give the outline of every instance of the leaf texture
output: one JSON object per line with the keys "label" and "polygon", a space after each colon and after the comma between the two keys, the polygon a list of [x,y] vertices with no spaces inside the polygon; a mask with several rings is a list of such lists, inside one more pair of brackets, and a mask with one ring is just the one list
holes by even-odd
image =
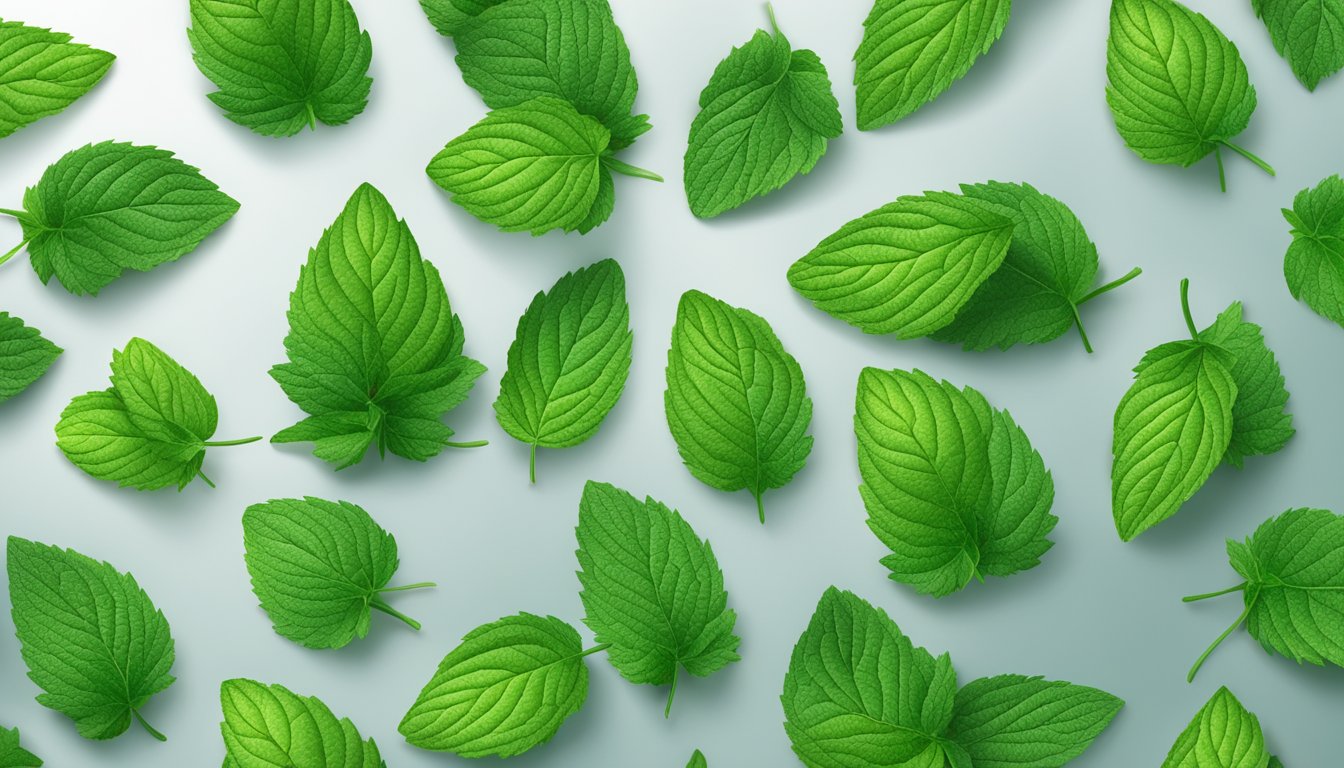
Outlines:
{"label": "leaf texture", "polygon": [[1002,675],[972,681],[957,691],[954,717],[950,727],[951,738],[965,749],[974,768],[1059,768],[1082,754],[1110,723],[1123,706],[1123,701],[1104,691],[1074,684],[1018,675]]}
{"label": "leaf texture", "polygon": [[1267,768],[1270,758],[1265,746],[1262,730],[1256,716],[1245,708],[1225,686],[1214,694],[1180,735],[1162,764],[1162,768]]}
{"label": "leaf texture", "polygon": [[104,76],[116,58],[113,54],[72,41],[71,35],[13,21],[0,20],[0,139],[40,119],[59,113],[94,87]]}
{"label": "leaf texture", "polygon": [[1289,63],[1295,76],[1309,90],[1314,90],[1321,81],[1344,68],[1344,0],[1251,0],[1257,14],[1265,23],[1275,48]]}
{"label": "leaf texture", "polygon": [[249,679],[230,679],[220,684],[220,698],[223,715],[221,730],[227,751],[224,768],[387,768],[373,739],[364,740],[348,718],[337,719],[326,705],[315,697],[302,697],[279,685],[266,685]]}
{"label": "leaf texture", "polygon": [[700,750],[696,749],[693,753],[692,757],[688,763],[686,768],[708,768],[707,760]]}
{"label": "leaf texture", "polygon": [[1246,456],[1271,454],[1280,450],[1295,433],[1291,415],[1284,409],[1289,396],[1275,356],[1265,343],[1260,326],[1243,320],[1242,303],[1235,302],[1219,316],[1214,324],[1199,334],[1200,339],[1230,352],[1235,360],[1230,370],[1237,392],[1232,410],[1233,424],[1225,459],[1234,466],[1241,467]]}
{"label": "leaf texture", "polygon": [[1283,214],[1291,225],[1292,242],[1285,256],[1284,271],[1287,284],[1293,297],[1304,302],[1315,312],[1344,326],[1344,180],[1338,175],[1332,175],[1313,188],[1305,189],[1296,195],[1292,209],[1283,209]]}
{"label": "leaf texture", "polygon": [[[9,729],[0,726],[0,768],[41,768],[43,761],[35,755],[23,748],[20,743],[20,735],[17,728]],[[702,761],[701,768],[705,768]]]}
{"label": "leaf texture", "polygon": [[440,34],[450,37],[456,34],[460,29],[486,9],[507,0],[420,0],[421,6],[429,20]]}
{"label": "leaf texture", "polygon": [[26,325],[21,319],[0,310],[0,404],[18,395],[42,377],[64,350],[43,337],[37,329]]}

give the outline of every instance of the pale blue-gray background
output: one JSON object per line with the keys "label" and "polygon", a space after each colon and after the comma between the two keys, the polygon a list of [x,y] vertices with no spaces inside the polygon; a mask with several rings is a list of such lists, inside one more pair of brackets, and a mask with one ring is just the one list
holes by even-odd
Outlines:
{"label": "pale blue-gray background", "polygon": [[[668,184],[618,178],[615,216],[590,236],[500,234],[455,207],[422,173],[428,158],[486,112],[413,0],[354,0],[374,45],[372,103],[352,124],[286,139],[263,138],[229,122],[204,96],[212,88],[190,62],[186,0],[0,0],[0,16],[61,29],[120,56],[104,83],[65,112],[0,141],[0,205],[17,207],[24,187],[68,149],[111,138],[172,148],[242,202],[241,213],[181,263],[124,279],[93,300],[41,285],[21,258],[0,271],[0,306],[39,327],[68,351],[41,383],[0,410],[0,532],[69,546],[133,572],[173,624],[179,681],[143,712],[170,740],[160,745],[137,728],[109,744],[81,740],[67,719],[35,704],[7,612],[0,612],[0,723],[21,726],[25,742],[55,768],[114,765],[150,768],[220,764],[218,682],[243,675],[319,696],[377,740],[392,768],[464,764],[406,746],[395,725],[443,654],[475,625],[521,610],[581,620],[572,529],[583,481],[596,477],[677,506],[717,551],[739,619],[743,661],[708,679],[685,680],[670,720],[663,720],[664,690],[632,686],[594,656],[590,700],[549,745],[510,762],[515,766],[682,766],[695,746],[718,768],[794,766],[777,699],[790,650],[824,588],[836,583],[884,607],[919,645],[951,653],[962,678],[1016,671],[1102,687],[1129,703],[1078,767],[1157,766],[1184,723],[1221,683],[1261,716],[1272,745],[1292,768],[1336,767],[1343,751],[1344,673],[1269,657],[1243,631],[1232,636],[1192,686],[1183,681],[1187,666],[1241,609],[1236,596],[1188,607],[1178,597],[1234,584],[1222,544],[1290,506],[1344,507],[1340,471],[1344,331],[1291,300],[1280,270],[1288,229],[1279,212],[1298,190],[1344,168],[1344,76],[1308,94],[1274,51],[1248,0],[1195,0],[1241,48],[1261,101],[1242,143],[1278,167],[1277,180],[1229,154],[1229,193],[1220,195],[1212,159],[1192,169],[1147,166],[1118,139],[1103,97],[1107,4],[1101,0],[1022,0],[1001,42],[946,96],[896,126],[864,134],[853,129],[852,59],[868,2],[776,0],[776,15],[795,46],[813,48],[830,69],[847,127],[815,172],[772,198],[707,223],[693,219],[684,203],[679,168],[698,93],[718,60],[767,22],[763,5],[753,0],[614,1],[641,80],[638,104],[655,126],[624,158],[666,175]],[[220,401],[220,438],[274,432],[301,417],[265,372],[283,358],[284,310],[306,252],[363,180],[383,190],[442,274],[467,331],[466,351],[490,366],[468,402],[448,417],[463,439],[489,438],[489,448],[449,452],[423,466],[391,457],[336,474],[301,448],[260,444],[212,451],[205,468],[220,487],[137,494],[82,476],[54,448],[52,427],[69,397],[104,386],[111,350],[137,334],[151,339],[199,375]],[[1143,277],[1084,310],[1097,354],[1085,356],[1074,333],[1046,346],[978,355],[930,342],[870,338],[810,307],[787,286],[785,268],[838,225],[900,195],[988,179],[1028,181],[1072,205],[1099,246],[1105,280],[1141,265]],[[1055,475],[1056,544],[1037,569],[936,602],[886,580],[859,496],[851,423],[853,385],[862,366],[915,367],[980,389],[1019,420]],[[1202,325],[1239,298],[1279,356],[1300,433],[1282,453],[1218,472],[1178,517],[1125,546],[1114,535],[1109,508],[1111,415],[1144,349],[1184,335],[1176,282],[1191,276],[1193,312]],[[813,456],[791,487],[768,495],[769,525],[758,526],[749,496],[721,494],[697,483],[681,466],[662,414],[663,368],[677,298],[692,287],[765,315],[803,367],[815,405]],[[275,636],[247,586],[239,519],[248,503],[305,493],[361,503],[401,542],[400,582],[438,580],[439,590],[398,595],[395,605],[425,622],[419,634],[380,614],[368,639],[336,652],[309,651]],[[588,445],[540,456],[538,486],[526,485],[526,450],[499,431],[490,409],[516,319],[532,296],[569,270],[605,256],[620,260],[628,277],[636,346],[625,397]],[[19,240],[18,226],[0,222],[0,246]]]}

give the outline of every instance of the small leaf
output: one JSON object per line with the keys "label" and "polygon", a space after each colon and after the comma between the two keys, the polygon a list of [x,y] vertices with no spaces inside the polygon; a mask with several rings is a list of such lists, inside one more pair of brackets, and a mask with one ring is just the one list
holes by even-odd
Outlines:
{"label": "small leaf", "polygon": [[94,87],[104,76],[116,57],[112,54],[73,41],[70,35],[43,28],[26,26],[18,21],[0,21],[0,104],[0,138],[10,135],[19,129],[42,118],[59,113]]}
{"label": "small leaf", "polygon": [[1291,210],[1283,209],[1284,216],[1292,226],[1293,240],[1286,253],[1284,267],[1286,282],[1293,297],[1304,302],[1315,312],[1344,326],[1344,179],[1336,175],[1327,178],[1314,188],[1305,189],[1298,193]]}
{"label": "small leaf", "polygon": [[41,378],[64,350],[43,337],[37,329],[25,325],[21,319],[0,310],[0,404],[15,397]]}
{"label": "small leaf", "polygon": [[688,763],[686,768],[708,768],[707,760],[700,750],[696,749],[693,753],[692,757]]}
{"label": "small leaf", "polygon": [[1162,768],[1266,768],[1271,759],[1266,749],[1260,724],[1255,715],[1246,710],[1226,687],[1221,687],[1196,715],[1192,721],[1180,735],[1162,764]]}
{"label": "small leaf", "polygon": [[364,740],[348,718],[337,719],[326,705],[315,697],[301,697],[278,685],[267,685],[246,679],[230,679],[220,684],[220,700],[224,720],[220,726],[227,752],[224,768],[273,768],[280,765],[295,768],[386,768],[373,739]]}
{"label": "small leaf", "polygon": [[1106,728],[1124,705],[1122,700],[1101,690],[1073,684],[1017,675],[1002,675],[973,681],[957,691],[954,717],[950,727],[951,738],[966,749],[975,768],[1019,768],[1028,764],[1034,768],[1059,768],[1081,755]]}
{"label": "small leaf", "polygon": [[[0,768],[41,768],[43,761],[20,745],[20,735],[17,728],[9,729],[0,726]],[[700,768],[705,768],[702,761]]]}
{"label": "small leaf", "polygon": [[1274,354],[1266,345],[1260,326],[1243,320],[1241,302],[1235,302],[1219,316],[1214,324],[1199,334],[1200,340],[1216,345],[1232,354],[1236,360],[1230,370],[1237,392],[1232,411],[1233,419],[1232,432],[1225,458],[1232,466],[1241,467],[1245,456],[1271,454],[1280,450],[1295,433],[1291,416],[1285,410],[1288,394]]}
{"label": "small leaf", "polygon": [[1344,0],[1251,0],[1256,13],[1264,22],[1276,50],[1287,60],[1298,80],[1309,90],[1314,90],[1321,81],[1344,68]]}

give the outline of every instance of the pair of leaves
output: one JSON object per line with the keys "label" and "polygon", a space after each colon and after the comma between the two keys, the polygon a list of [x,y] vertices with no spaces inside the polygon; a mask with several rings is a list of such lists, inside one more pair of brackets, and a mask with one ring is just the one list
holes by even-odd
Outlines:
{"label": "pair of leaves", "polygon": [[679,302],[668,358],[664,404],[669,427],[684,463],[695,477],[711,487],[728,492],[746,489],[754,495],[761,523],[765,518],[762,496],[767,490],[784,486],[804,465],[814,442],[808,433],[813,404],[806,394],[803,372],[763,318],[697,291],[687,291]]}
{"label": "pair of leaves", "polygon": [[1269,754],[1258,718],[1246,709],[1226,687],[1220,687],[1179,736],[1162,764],[1161,768],[1282,768],[1282,762]]}
{"label": "pair of leaves", "polygon": [[1148,351],[1135,370],[1135,380],[1118,405],[1114,418],[1112,487],[1113,515],[1118,534],[1126,542],[1176,513],[1223,461],[1240,468],[1246,456],[1272,454],[1281,449],[1294,432],[1291,416],[1284,411],[1288,396],[1276,359],[1266,344],[1259,326],[1243,320],[1241,303],[1234,303],[1208,328],[1197,332],[1188,306],[1188,279],[1181,283],[1181,302],[1191,339],[1163,344]]}
{"label": "pair of leaves", "polygon": [[561,277],[549,292],[538,293],[518,323],[515,337],[507,353],[508,363],[494,407],[498,423],[509,435],[530,446],[529,475],[535,483],[536,449],[572,447],[592,437],[620,397],[630,369],[632,340],[624,275],[616,261],[607,259]]}
{"label": "pair of leaves", "polygon": [[585,650],[576,629],[561,619],[522,613],[475,628],[445,657],[402,721],[399,730],[413,746],[470,757],[517,755],[549,740],[586,699],[589,678],[583,657],[606,649],[610,661],[626,679],[638,684],[673,685],[667,702],[670,709],[679,669],[705,676],[738,659],[734,612],[727,608],[722,575],[712,551],[676,512],[651,499],[642,502],[609,485],[590,482],[585,488],[576,532],[586,626],[594,631],[599,644]]}
{"label": "pair of leaves", "polygon": [[1097,689],[1034,677],[1006,675],[978,679],[958,689],[953,663],[947,653],[937,658],[908,640],[886,613],[853,594],[829,587],[793,651],[780,698],[786,718],[785,727],[797,755],[808,768],[852,768],[856,766],[899,766],[915,768],[1028,765],[1034,768],[1058,768],[1082,754],[1122,708],[1122,700]]}
{"label": "pair of leaves", "polygon": [[63,349],[43,337],[37,329],[26,325],[20,318],[12,316],[7,312],[0,311],[0,404],[15,397],[39,379],[62,353]]}
{"label": "pair of leaves", "polygon": [[364,740],[348,718],[339,719],[318,698],[298,696],[281,685],[266,685],[249,679],[231,679],[221,683],[220,697],[223,720],[221,730],[227,752],[223,768],[273,768],[280,765],[289,768],[387,768],[373,739]]}
{"label": "pair of leaves", "polygon": [[291,400],[311,416],[273,436],[272,443],[313,442],[315,455],[341,469],[360,462],[371,447],[422,462],[450,447],[467,447],[484,443],[451,443],[453,431],[442,423],[442,416],[464,401],[485,366],[463,355],[463,325],[453,312],[437,269],[423,257],[408,227],[378,190],[362,183],[311,252],[290,298],[289,331],[284,342],[289,362],[274,366],[269,372]]}
{"label": "pair of leaves", "polygon": [[342,125],[361,113],[367,105],[372,79],[367,75],[372,55],[371,39],[360,27],[350,0],[190,0],[191,26],[187,32],[199,70],[219,89],[208,96],[230,120],[266,136],[290,136],[320,121],[329,125]]}
{"label": "pair of leaves", "polygon": [[1314,90],[1320,81],[1344,68],[1344,0],[1251,0],[1255,12],[1265,23],[1275,48],[1289,63],[1295,76],[1309,90]]}
{"label": "pair of leaves", "polygon": [[700,110],[690,128],[684,163],[684,186],[690,209],[698,218],[714,217],[782,187],[797,175],[809,173],[825,152],[828,141],[843,133],[841,115],[825,68],[813,50],[793,50],[769,11],[773,34],[759,29],[752,39],[719,63],[699,98]]}
{"label": "pair of leaves", "polygon": [[1344,180],[1338,175],[1332,175],[1313,188],[1304,189],[1295,197],[1292,209],[1283,209],[1283,215],[1292,227],[1291,234],[1293,238],[1285,256],[1284,271],[1287,284],[1293,297],[1306,303],[1313,311],[1344,326]]}
{"label": "pair of leaves", "polygon": [[23,242],[0,259],[0,264],[27,246],[33,267],[45,285],[53,276],[72,294],[96,294],[127,270],[146,271],[189,253],[238,210],[240,205],[194,168],[175,158],[172,152],[149,146],[104,142],[74,150],[46,169],[38,183],[24,191],[22,211],[0,209],[0,213],[15,217],[22,226]]}
{"label": "pair of leaves", "polygon": [[1035,567],[1053,544],[1047,537],[1058,521],[1050,512],[1054,496],[1053,479],[1024,433],[1006,412],[992,408],[978,391],[938,381],[920,371],[884,371],[866,367],[859,377],[854,421],[863,494],[870,529],[893,552],[882,560],[892,579],[936,597],[946,596],[987,575],[1004,576]]}
{"label": "pair of leaves", "polygon": [[368,634],[372,609],[380,610],[419,630],[419,623],[395,610],[383,600],[384,593],[435,586],[429,583],[387,587],[399,564],[396,540],[355,504],[306,497],[302,499],[280,499],[250,506],[243,515],[245,558],[255,594],[280,635],[309,648],[339,648]]}
{"label": "pair of leaves", "polygon": [[90,90],[101,80],[116,58],[113,54],[72,41],[70,35],[43,28],[27,26],[19,22],[0,20],[0,138],[10,135],[19,129],[42,118],[59,113]]}
{"label": "pair of leaves", "polygon": [[[35,755],[23,748],[20,743],[20,735],[17,728],[9,729],[0,726],[0,768],[41,768],[43,761]],[[704,768],[703,764],[700,768]]]}
{"label": "pair of leaves", "polygon": [[183,488],[197,476],[213,485],[201,470],[208,448],[251,443],[260,437],[226,441],[211,441],[218,423],[218,409],[214,398],[195,376],[157,347],[142,339],[132,338],[121,352],[114,350],[111,365],[111,388],[76,396],[64,410],[55,429],[59,448],[71,462],[93,477],[140,490],[153,490],[170,486]]}
{"label": "pair of leaves", "polygon": [[1133,152],[1148,162],[1189,166],[1212,153],[1216,154],[1221,187],[1226,190],[1221,149],[1236,151],[1273,176],[1273,168],[1230,140],[1245,130],[1256,107],[1256,94],[1236,46],[1203,15],[1195,12],[1175,0],[1112,0],[1107,55],[1107,99],[1119,134]]}
{"label": "pair of leaves", "polygon": [[174,646],[167,621],[132,576],[75,552],[10,536],[7,545],[7,568],[13,619],[30,679],[44,691],[36,701],[73,719],[80,735],[90,739],[111,739],[125,732],[134,718],[157,739],[164,740],[139,714],[151,697],[173,683]]}
{"label": "pair of leaves", "polygon": [[823,311],[871,334],[896,334],[900,339],[928,336],[978,350],[1054,340],[1077,323],[1085,348],[1091,351],[1078,307],[1139,275],[1139,269],[1093,290],[1097,269],[1096,250],[1076,216],[1062,203],[1024,184],[992,183],[962,186],[962,194],[935,192],[901,198],[844,225],[791,267],[787,277],[796,290]]}

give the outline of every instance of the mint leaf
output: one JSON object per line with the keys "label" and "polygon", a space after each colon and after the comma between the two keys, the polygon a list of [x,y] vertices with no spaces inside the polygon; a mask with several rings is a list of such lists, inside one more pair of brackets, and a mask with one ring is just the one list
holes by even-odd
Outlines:
{"label": "mint leaf", "polygon": [[1138,276],[1138,267],[1119,279],[1093,288],[1098,268],[1097,251],[1077,217],[1066,205],[1026,184],[991,182],[977,185],[961,185],[962,193],[1013,222],[1012,238],[1002,264],[979,287],[950,324],[931,334],[934,339],[962,344],[967,349],[981,351],[991,347],[1008,348],[1019,343],[1043,343],[1055,339],[1076,325],[1085,350],[1092,350],[1081,319],[1080,306]]}
{"label": "mint leaf", "polygon": [[280,685],[266,685],[249,679],[231,679],[221,682],[220,699],[223,716],[221,730],[227,753],[223,768],[272,768],[276,766],[289,766],[293,768],[387,768],[373,739],[364,740],[348,718],[338,719],[323,702],[314,697],[300,697]]}
{"label": "mint leaf", "polygon": [[859,130],[869,130],[898,121],[934,99],[967,73],[980,56],[984,54],[1002,34],[1008,21],[1012,0],[877,0],[864,23],[864,35],[855,55],[855,74],[857,117]]}
{"label": "mint leaf", "polygon": [[1232,410],[1233,427],[1225,459],[1234,466],[1241,468],[1245,456],[1268,455],[1279,451],[1295,433],[1291,416],[1284,410],[1288,397],[1283,378],[1273,352],[1267,347],[1259,326],[1242,320],[1242,304],[1236,301],[1219,316],[1214,324],[1199,334],[1199,339],[1218,346],[1232,354],[1236,361],[1229,370],[1238,390]]}
{"label": "mint leaf", "polygon": [[1050,512],[1054,491],[1052,478],[1026,436],[1006,412],[992,408],[979,392],[936,380],[921,371],[885,371],[866,367],[859,376],[854,422],[863,495],[870,529],[893,552],[881,561],[891,571],[890,578],[936,597],[946,596],[987,575],[1004,576],[1035,567],[1053,544],[1047,537],[1058,521]]}
{"label": "mint leaf", "polygon": [[1207,658],[1242,622],[1266,650],[1301,663],[1344,665],[1344,517],[1319,509],[1294,509],[1268,520],[1243,542],[1228,540],[1227,547],[1230,563],[1245,581],[1226,590],[1184,598],[1187,603],[1238,592],[1242,593],[1245,609],[1232,625],[1200,656],[1188,675],[1191,681]]}
{"label": "mint leaf", "polygon": [[[0,768],[40,768],[43,764],[42,760],[20,746],[20,736],[17,728],[9,729],[0,726]],[[702,763],[700,768],[705,768]]]}
{"label": "mint leaf", "polygon": [[1272,759],[1266,749],[1260,724],[1256,716],[1245,708],[1226,687],[1220,687],[1180,735],[1160,768],[1266,768]]}
{"label": "mint leaf", "polygon": [[240,205],[192,167],[175,158],[171,152],[150,146],[106,142],[74,150],[46,169],[38,183],[24,191],[23,212],[0,208],[0,214],[16,217],[22,227],[24,241],[0,258],[1,264],[27,245],[33,267],[44,284],[54,276],[70,293],[95,295],[127,270],[146,271],[187,254],[238,210]]}
{"label": "mint leaf", "polygon": [[63,349],[44,338],[37,329],[25,325],[20,318],[12,316],[7,312],[0,311],[0,404],[18,395],[40,378],[60,355]]}
{"label": "mint leaf", "polygon": [[91,739],[110,739],[125,733],[133,718],[158,740],[166,738],[147,724],[140,712],[152,696],[173,684],[174,646],[167,621],[131,575],[74,552],[10,536],[7,545],[7,567],[13,619],[30,679],[44,691],[36,701],[71,718],[82,736]]}
{"label": "mint leaf", "polygon": [[980,286],[1002,265],[1014,233],[1013,221],[975,199],[944,192],[929,192],[921,196],[906,196],[846,224],[788,269],[790,285],[820,309],[871,334],[894,334],[903,339],[927,335],[950,324]]}
{"label": "mint leaf", "polygon": [[584,650],[577,632],[561,619],[521,613],[473,629],[444,659],[401,722],[399,730],[410,744],[424,749],[447,752],[469,758],[489,756],[510,757],[548,741],[568,717],[579,710],[587,696],[588,672],[582,657],[599,649]]}
{"label": "mint leaf", "polygon": [[372,79],[367,75],[372,53],[370,37],[361,30],[350,0],[191,0],[191,26],[187,31],[198,69],[219,89],[208,96],[232,121],[263,135],[290,136],[320,121],[329,125],[342,125],[361,113],[367,105]]}
{"label": "mint leaf", "polygon": [[73,43],[70,35],[43,28],[26,26],[18,21],[0,21],[0,110],[0,139],[39,119],[59,113],[90,90],[101,80],[116,58],[113,54],[78,43]]}
{"label": "mint leaf", "polygon": [[1314,188],[1304,189],[1296,195],[1292,209],[1283,209],[1283,214],[1292,227],[1291,233],[1293,240],[1286,253],[1284,267],[1286,282],[1293,297],[1306,303],[1313,311],[1344,326],[1344,180],[1337,174],[1324,180]]}
{"label": "mint leaf", "polygon": [[688,763],[686,768],[708,768],[707,761],[701,751],[697,749],[693,753],[692,757]]}
{"label": "mint leaf", "polygon": [[1314,91],[1319,82],[1344,68],[1344,0],[1251,0],[1256,13],[1264,22],[1276,50],[1287,60],[1298,80],[1310,90]]}
{"label": "mint leaf", "polygon": [[421,7],[430,21],[441,35],[452,37],[467,23],[488,8],[506,0],[420,0]]}
{"label": "mint leaf", "polygon": [[1073,684],[1017,675],[1003,675],[971,681],[957,692],[954,717],[950,727],[950,737],[965,749],[975,768],[1018,768],[1028,764],[1034,768],[1059,768],[1082,754],[1110,723],[1123,706],[1124,701],[1103,691]]}
{"label": "mint leaf", "polygon": [[311,416],[271,437],[274,443],[313,442],[315,455],[340,469],[358,463],[375,443],[381,458],[386,452],[423,462],[449,447],[471,447],[485,443],[453,443],[453,431],[442,423],[442,416],[464,401],[485,366],[463,355],[464,327],[452,310],[437,269],[422,257],[410,231],[380,192],[367,183],[359,187],[309,255],[290,300],[290,330],[284,341],[289,361],[275,366],[269,372],[289,398]]}
{"label": "mint leaf", "polygon": [[132,338],[123,351],[113,350],[111,388],[76,396],[64,410],[55,429],[58,447],[72,463],[93,477],[140,490],[152,490],[175,485],[180,491],[198,475],[209,485],[214,486],[201,469],[208,449],[256,442],[260,437],[211,442],[219,419],[215,399],[193,375],[156,346],[142,339]]}
{"label": "mint leaf", "polygon": [[728,492],[746,489],[755,497],[761,523],[765,518],[762,496],[766,490],[785,486],[804,465],[813,445],[809,431],[813,404],[806,394],[803,372],[763,318],[697,291],[687,291],[679,302],[668,358],[665,409],[669,427],[684,462],[695,477],[710,486]]}
{"label": "mint leaf", "polygon": [[693,214],[702,218],[714,217],[782,187],[797,175],[809,173],[825,152],[828,140],[840,136],[844,127],[827,73],[816,53],[805,49],[794,51],[774,20],[773,9],[768,6],[773,34],[758,30],[750,40],[719,63],[699,98],[700,111],[691,126],[684,162],[684,189]]}
{"label": "mint leaf", "polygon": [[1189,166],[1214,152],[1218,162],[1220,185],[1226,191],[1221,149],[1236,151],[1273,176],[1273,168],[1230,140],[1245,130],[1256,107],[1256,95],[1236,46],[1205,17],[1172,0],[1112,0],[1107,55],[1107,97],[1119,134],[1133,152],[1148,162]]}
{"label": "mint leaf", "polygon": [[421,624],[395,610],[382,598],[385,593],[435,586],[429,583],[387,587],[399,564],[396,541],[361,508],[353,504],[308,497],[301,499],[279,499],[249,506],[243,516],[245,557],[254,592],[280,635],[309,648],[339,648],[368,634],[372,609],[380,610],[419,630]]}
{"label": "mint leaf", "polygon": [[563,276],[548,293],[538,293],[518,323],[515,338],[508,350],[508,367],[501,380],[500,392],[494,404],[497,421],[507,434],[530,446],[529,475],[534,483],[537,448],[562,448],[577,445],[592,437],[620,397],[630,369],[632,341],[624,275],[616,261],[607,259]]}
{"label": "mint leaf", "polygon": [[628,493],[608,484],[589,481],[583,490],[576,533],[581,597],[586,613],[585,624],[592,629],[599,644],[607,647],[609,660],[626,679],[635,684],[671,685],[665,714],[670,713],[680,669],[703,678],[740,659],[736,651],[741,639],[732,633],[737,614],[728,608],[722,573],[709,543],[702,541],[678,513],[650,497],[642,503]]}
{"label": "mint leaf", "polygon": [[521,105],[537,97],[549,97],[569,104],[579,113],[596,119],[610,131],[612,150],[624,148],[650,128],[646,115],[632,115],[638,85],[628,49],[606,0],[510,0],[482,9],[470,23],[460,25],[453,37],[458,53],[456,60],[466,83],[479,92],[486,105],[494,110]]}

